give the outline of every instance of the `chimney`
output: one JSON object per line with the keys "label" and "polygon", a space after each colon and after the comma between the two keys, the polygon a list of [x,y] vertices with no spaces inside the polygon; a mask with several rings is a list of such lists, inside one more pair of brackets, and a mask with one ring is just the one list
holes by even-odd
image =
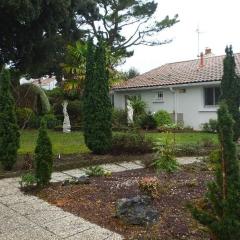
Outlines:
{"label": "chimney", "polygon": [[201,52],[200,57],[200,62],[199,66],[202,67],[204,66],[204,57],[203,52]]}
{"label": "chimney", "polygon": [[205,48],[205,55],[211,55],[212,53],[212,52],[211,48],[207,48],[209,47]]}

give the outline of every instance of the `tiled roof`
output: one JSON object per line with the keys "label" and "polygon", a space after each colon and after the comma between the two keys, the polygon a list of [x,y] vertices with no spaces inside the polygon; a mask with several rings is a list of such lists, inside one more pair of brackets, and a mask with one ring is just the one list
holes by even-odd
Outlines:
{"label": "tiled roof", "polygon": [[[204,57],[204,65],[200,67],[200,59],[171,63],[163,65],[160,67],[152,70],[129,80],[117,84],[112,87],[113,90],[128,89],[159,86],[174,85],[191,83],[206,82],[217,81],[221,79],[223,74],[223,60],[226,55],[221,55],[223,56]],[[240,76],[240,53],[235,54],[236,71]]]}

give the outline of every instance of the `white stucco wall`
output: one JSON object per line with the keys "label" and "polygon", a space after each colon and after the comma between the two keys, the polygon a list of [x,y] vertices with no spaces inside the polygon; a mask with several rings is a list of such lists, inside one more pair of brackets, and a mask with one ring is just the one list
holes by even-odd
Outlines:
{"label": "white stucco wall", "polygon": [[[191,86],[177,86],[170,88],[147,89],[141,90],[119,91],[114,91],[114,108],[125,109],[125,95],[131,96],[136,95],[140,95],[142,100],[146,102],[148,110],[152,112],[156,112],[162,109],[172,113],[175,111],[178,113],[183,113],[184,126],[190,126],[197,130],[200,130],[202,124],[207,122],[211,119],[217,119],[217,107],[204,107],[204,87],[208,86],[216,86],[216,82],[214,85],[210,83],[205,83],[201,85]],[[156,93],[159,91],[163,91],[164,96],[162,102],[157,102],[155,99]],[[185,89],[185,92],[182,90]]]}

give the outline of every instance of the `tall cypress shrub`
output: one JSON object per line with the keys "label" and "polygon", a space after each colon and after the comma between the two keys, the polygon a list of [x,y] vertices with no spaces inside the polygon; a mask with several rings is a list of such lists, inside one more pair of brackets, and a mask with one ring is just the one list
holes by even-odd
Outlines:
{"label": "tall cypress shrub", "polygon": [[10,75],[9,70],[3,68],[0,74],[0,160],[2,165],[5,170],[11,170],[17,159],[17,153],[19,146],[19,142],[20,136],[16,118],[15,107],[14,99],[13,99],[10,88]]}
{"label": "tall cypress shrub", "polygon": [[35,149],[35,165],[36,169],[35,170],[35,174],[38,186],[43,186],[48,184],[51,178],[53,162],[52,144],[48,136],[47,131],[46,122],[44,118],[41,121],[41,125],[39,129],[39,131],[36,148]]}
{"label": "tall cypress shrub", "polygon": [[221,83],[221,100],[224,100],[228,106],[229,111],[232,116],[234,121],[233,130],[234,131],[233,138],[236,141],[240,136],[240,114],[239,110],[240,102],[240,80],[235,71],[236,65],[232,49],[232,46],[228,47],[228,45],[225,50],[226,54],[226,56],[223,63],[224,67],[223,71],[223,75]]}
{"label": "tall cypress shrub", "polygon": [[109,96],[109,81],[106,64],[106,59],[104,43],[101,40],[96,48],[93,45],[92,39],[88,41],[88,52],[86,70],[86,76],[83,100],[84,124],[84,132],[85,142],[89,149],[93,152],[97,154],[103,154],[109,151],[111,147],[112,134],[111,123],[111,116],[112,112],[110,99]]}
{"label": "tall cypress shrub", "polygon": [[231,115],[228,110],[227,103],[222,103],[218,111],[219,133],[219,137],[221,145],[219,160],[217,164],[215,181],[211,182],[206,196],[206,201],[207,203],[204,209],[196,208],[192,209],[193,216],[202,224],[208,227],[213,235],[213,239],[220,240],[235,240],[240,239],[240,184],[239,163],[236,152],[236,146],[233,140],[233,121]]}

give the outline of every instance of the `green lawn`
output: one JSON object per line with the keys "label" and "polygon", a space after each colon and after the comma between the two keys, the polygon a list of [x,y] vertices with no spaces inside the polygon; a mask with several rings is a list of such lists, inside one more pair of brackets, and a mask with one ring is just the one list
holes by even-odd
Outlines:
{"label": "green lawn", "polygon": [[[49,135],[52,141],[54,154],[66,154],[85,153],[90,152],[84,143],[84,140],[82,132],[73,132],[69,134],[64,134],[61,132],[49,131]],[[205,139],[209,139],[213,140],[213,142],[217,143],[217,135],[215,134],[197,132],[195,133],[176,133],[175,135],[176,143],[197,143],[202,141]],[[35,130],[25,130],[21,135],[21,146],[19,150],[19,154],[33,153],[35,146],[38,132]],[[146,135],[154,140],[155,139],[164,137],[167,135],[164,133],[147,133]]]}
{"label": "green lawn", "polygon": [[[175,138],[177,144],[185,144],[198,143],[203,141],[207,139],[209,139],[213,141],[213,143],[218,143],[218,139],[217,134],[202,132],[190,132],[188,133],[179,133],[171,134],[176,137]],[[157,138],[162,138],[166,137],[166,133],[147,133],[147,136],[154,140],[159,139]]]}
{"label": "green lawn", "polygon": [[[62,132],[50,131],[49,129],[49,136],[52,142],[54,155],[55,154],[65,154],[84,153],[89,152],[89,151],[84,142],[84,140],[82,132],[73,132],[69,134],[63,134]],[[34,151],[35,146],[37,139],[38,131],[34,130],[28,131],[30,130],[25,130],[21,135],[21,140],[19,152],[21,154],[28,153],[26,152],[33,153]]]}

